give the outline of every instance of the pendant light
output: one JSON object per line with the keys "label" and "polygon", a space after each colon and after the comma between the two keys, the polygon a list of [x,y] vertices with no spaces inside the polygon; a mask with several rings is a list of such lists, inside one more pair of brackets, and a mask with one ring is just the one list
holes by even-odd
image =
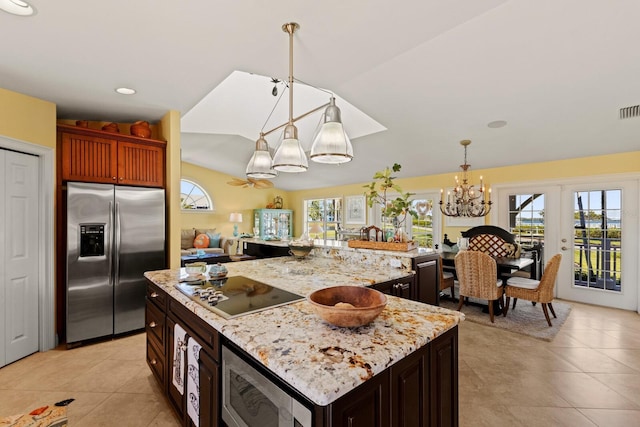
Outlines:
{"label": "pendant light", "polygon": [[[299,120],[326,107],[322,116],[321,123],[313,141],[310,158],[315,161],[321,163],[344,163],[353,159],[353,149],[350,141],[343,128],[340,110],[335,104],[335,98],[332,94],[329,102],[305,113],[295,118],[293,116],[293,87],[294,83],[293,68],[293,34],[301,27],[296,23],[285,23],[281,29],[289,35],[289,75],[288,80],[289,102],[289,117],[286,123],[268,131],[260,133],[260,137],[256,142],[256,148],[246,168],[247,177],[258,178],[271,178],[276,176],[278,171],[293,173],[305,172],[308,168],[308,160],[298,138],[298,130],[294,123]],[[268,145],[264,137],[273,132],[284,127],[282,141],[277,148],[272,161],[269,152]]]}

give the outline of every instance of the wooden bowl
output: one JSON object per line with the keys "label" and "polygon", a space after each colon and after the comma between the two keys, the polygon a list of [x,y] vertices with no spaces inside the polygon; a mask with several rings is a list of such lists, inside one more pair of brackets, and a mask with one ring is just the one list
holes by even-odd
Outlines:
{"label": "wooden bowl", "polygon": [[[345,327],[356,327],[365,325],[373,321],[382,311],[386,305],[387,299],[384,294],[376,290],[359,286],[338,286],[322,289],[311,293],[307,298],[319,316],[327,322],[336,326]],[[345,305],[345,303],[352,306]]]}

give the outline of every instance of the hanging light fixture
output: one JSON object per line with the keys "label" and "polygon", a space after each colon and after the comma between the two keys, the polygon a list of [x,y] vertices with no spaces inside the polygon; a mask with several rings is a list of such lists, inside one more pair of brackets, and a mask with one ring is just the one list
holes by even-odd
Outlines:
{"label": "hanging light fixture", "polygon": [[260,136],[256,143],[255,150],[246,168],[246,176],[250,178],[267,179],[273,178],[277,176],[277,171],[272,168],[272,159],[269,150],[268,142],[264,138],[264,134],[260,132]]}
{"label": "hanging light fixture", "polygon": [[[320,163],[342,163],[350,161],[353,157],[353,147],[342,126],[340,110],[335,104],[335,99],[332,94],[329,102],[303,114],[297,117],[293,118],[293,34],[301,27],[296,23],[287,23],[282,26],[283,31],[289,34],[289,75],[288,80],[289,102],[289,117],[287,122],[275,128],[265,132],[261,132],[260,137],[256,143],[256,149],[247,167],[247,176],[257,178],[270,178],[276,176],[277,171],[293,173],[306,171],[308,167],[308,161],[305,153],[298,139],[298,131],[294,123],[299,120],[326,107],[321,120],[322,123],[315,136],[311,151],[311,159]],[[264,137],[273,132],[284,127],[282,142],[275,152],[272,162],[269,152],[268,146]],[[267,163],[271,161],[267,169]]]}
{"label": "hanging light fixture", "polygon": [[480,180],[480,184],[477,191],[468,182],[468,172],[471,166],[467,162],[467,147],[471,144],[471,140],[463,140],[459,143],[464,147],[464,164],[460,166],[462,170],[462,182],[455,176],[456,185],[452,192],[447,192],[445,201],[444,189],[441,189],[440,211],[445,215],[452,217],[480,217],[485,216],[489,213],[492,203],[490,199],[491,190],[486,191],[481,175]]}

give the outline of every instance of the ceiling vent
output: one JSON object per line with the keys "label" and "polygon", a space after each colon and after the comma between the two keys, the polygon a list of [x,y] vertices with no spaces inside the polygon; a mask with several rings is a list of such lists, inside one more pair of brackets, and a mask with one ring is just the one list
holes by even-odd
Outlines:
{"label": "ceiling vent", "polygon": [[640,105],[636,105],[634,106],[627,107],[619,109],[620,113],[620,119],[626,119],[636,117],[640,117]]}

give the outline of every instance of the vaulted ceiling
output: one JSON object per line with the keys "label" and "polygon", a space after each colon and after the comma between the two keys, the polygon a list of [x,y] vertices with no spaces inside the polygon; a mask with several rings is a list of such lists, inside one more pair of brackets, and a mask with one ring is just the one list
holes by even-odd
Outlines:
{"label": "vaulted ceiling", "polygon": [[[280,29],[285,22],[298,22],[301,27],[294,35],[294,76],[310,85],[332,91],[380,125],[378,131],[361,137],[355,114],[343,107],[343,122],[348,133],[352,125],[355,160],[339,166],[310,163],[309,171],[301,174],[281,174],[273,180],[276,187],[291,190],[369,181],[373,172],[395,162],[403,165],[401,176],[409,177],[456,171],[463,160],[462,139],[472,139],[468,159],[474,169],[639,150],[640,118],[620,119],[619,109],[640,104],[640,57],[635,50],[640,1],[561,0],[519,1],[483,0],[401,0],[394,2],[375,0],[326,0],[322,2],[190,0],[186,1],[118,0],[91,2],[30,0],[38,12],[28,19],[0,12],[0,87],[57,103],[58,118],[129,122],[143,119],[155,122],[169,110],[177,110],[183,115],[182,160],[241,177],[267,116],[254,106],[275,104],[270,78],[288,79],[288,36]],[[238,98],[245,100],[233,106],[216,98],[217,87],[236,71],[264,76],[264,86],[238,85]],[[312,96],[294,91],[294,116],[303,113]],[[137,95],[123,97],[113,90],[119,86],[135,87]],[[491,128],[488,123],[501,120],[508,122],[505,127]],[[274,125],[287,118],[271,117]],[[312,137],[300,133],[303,141]]]}

